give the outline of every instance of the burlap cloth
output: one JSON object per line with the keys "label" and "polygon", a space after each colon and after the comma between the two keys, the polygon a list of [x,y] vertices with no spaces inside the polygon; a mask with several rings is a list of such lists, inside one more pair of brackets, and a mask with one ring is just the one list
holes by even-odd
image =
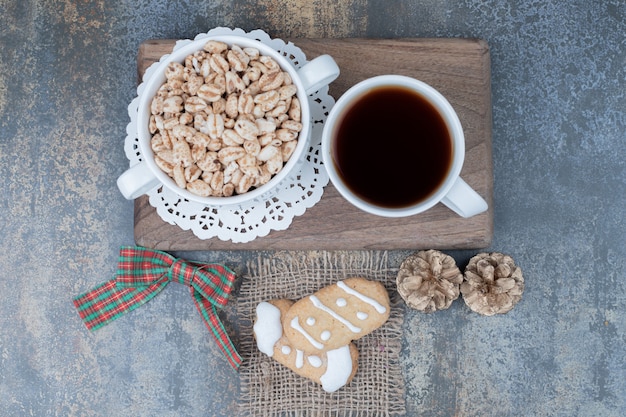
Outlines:
{"label": "burlap cloth", "polygon": [[[292,253],[276,253],[270,257],[261,257],[248,263],[248,275],[244,277],[237,300],[237,314],[241,321],[239,349],[244,361],[240,371],[240,392],[239,414],[245,416],[391,416],[405,415],[404,384],[399,361],[402,333],[403,311],[400,298],[395,290],[395,279],[398,269],[389,269],[387,252],[338,252]],[[389,320],[380,328],[355,342],[360,353],[356,375],[350,384],[331,394],[324,392],[320,386],[296,374],[258,351],[252,329],[256,305],[262,301],[279,298],[299,299],[339,280],[354,276],[359,276],[383,282],[389,292],[392,306]]]}

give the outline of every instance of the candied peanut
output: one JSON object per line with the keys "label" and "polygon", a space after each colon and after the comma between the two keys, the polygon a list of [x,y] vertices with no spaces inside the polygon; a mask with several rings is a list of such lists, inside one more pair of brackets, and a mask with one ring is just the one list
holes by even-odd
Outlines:
{"label": "candied peanut", "polygon": [[285,85],[289,85],[293,84],[293,81],[291,77],[288,72],[285,72],[284,75],[284,80],[283,84]]}
{"label": "candied peanut", "polygon": [[259,80],[250,83],[244,91],[244,93],[250,94],[250,95],[254,96],[260,92]]}
{"label": "candied peanut", "polygon": [[281,145],[281,150],[283,162],[287,162],[295,150],[297,146],[298,141],[289,141],[282,144]]}
{"label": "candied peanut", "polygon": [[172,134],[173,138],[184,141],[186,140],[190,141],[197,132],[194,128],[190,126],[177,124],[170,129]]}
{"label": "candied peanut", "polygon": [[264,164],[263,166],[260,166],[260,174],[255,180],[254,187],[258,187],[269,182],[272,176],[272,175]]}
{"label": "candied peanut", "polygon": [[287,119],[281,123],[281,128],[283,128],[291,130],[296,132],[300,132],[301,131],[303,127],[302,123],[298,122],[295,121],[291,119]]}
{"label": "candied peanut", "polygon": [[208,135],[202,132],[198,131],[196,131],[191,137],[190,142],[196,146],[201,147],[207,147],[211,139]]}
{"label": "candied peanut", "polygon": [[280,66],[272,57],[264,55],[259,57],[259,62],[261,62],[265,67],[267,69],[266,73],[270,73],[280,71]]}
{"label": "candied peanut", "polygon": [[278,93],[280,94],[280,98],[281,100],[285,100],[295,95],[297,91],[297,87],[293,84],[288,84],[290,85],[284,85],[278,89]]}
{"label": "candied peanut", "polygon": [[237,111],[238,109],[238,113],[242,114],[246,114],[251,113],[254,108],[254,100],[251,94],[243,93],[239,96]]}
{"label": "candied peanut", "polygon": [[244,174],[240,180],[238,182],[236,188],[236,193],[241,194],[245,193],[253,186],[254,182],[254,178],[248,175]]}
{"label": "candied peanut", "polygon": [[187,184],[187,190],[199,196],[206,197],[210,196],[212,191],[210,185],[204,181],[199,179],[195,179],[197,180],[192,181]]}
{"label": "candied peanut", "polygon": [[199,178],[201,177],[202,171],[197,165],[193,164],[186,168],[185,167],[184,173],[185,179],[187,183],[194,181]]}
{"label": "candied peanut", "polygon": [[289,117],[293,120],[299,122],[301,121],[301,107],[300,103],[298,99],[294,97],[291,102],[290,109],[289,107],[288,113]]}
{"label": "candied peanut", "polygon": [[221,114],[225,113],[226,104],[226,100],[224,98],[220,98],[220,99],[214,102],[213,102],[211,107],[214,114]]}
{"label": "candied peanut", "polygon": [[218,196],[222,194],[222,190],[224,185],[224,175],[222,171],[216,171],[218,172],[214,172],[212,177],[210,183],[211,188],[215,191]]}
{"label": "candied peanut", "polygon": [[209,114],[207,119],[208,133],[211,139],[216,139],[222,136],[224,129],[223,117],[219,114]]}
{"label": "candied peanut", "polygon": [[210,61],[207,59],[203,59],[200,64],[198,74],[204,78],[205,80],[211,74],[212,70],[210,66]]}
{"label": "candied peanut", "polygon": [[285,129],[281,128],[276,131],[276,137],[282,142],[286,142],[295,140],[298,136],[298,132],[289,129]]}
{"label": "candied peanut", "polygon": [[206,153],[203,159],[196,162],[196,165],[205,172],[215,172],[221,170],[221,164],[219,160],[217,152],[210,151]]}
{"label": "candied peanut", "polygon": [[200,177],[205,183],[209,184],[212,178],[213,174],[213,172],[205,171],[203,171],[201,177]]}
{"label": "candied peanut", "polygon": [[244,53],[244,52],[239,46],[233,45],[227,54],[227,59],[230,66],[233,69],[237,72],[243,72],[247,67],[250,60],[250,57]]}
{"label": "candied peanut", "polygon": [[225,75],[225,89],[227,94],[231,94],[237,91],[243,91],[246,87],[246,85],[239,75],[236,72],[228,71]]}
{"label": "candied peanut", "polygon": [[260,51],[258,49],[251,47],[247,47],[243,48],[243,50],[247,56],[248,55],[252,60],[257,59],[258,59],[260,55]]}
{"label": "candied peanut", "polygon": [[215,84],[204,84],[198,89],[197,94],[200,98],[206,101],[210,102],[214,102],[220,99],[223,92],[219,86]]}
{"label": "candied peanut", "polygon": [[251,177],[251,178],[255,178],[259,176],[260,174],[260,168],[258,165],[254,164],[252,165],[240,165],[240,169],[242,173]]}
{"label": "candied peanut", "polygon": [[164,119],[163,122],[163,129],[166,130],[172,130],[175,126],[180,125],[179,119],[175,117],[169,117],[171,118]]}
{"label": "candied peanut", "polygon": [[254,97],[254,102],[260,105],[260,109],[264,112],[267,112],[275,108],[279,102],[280,98],[280,94],[275,90],[270,90],[272,91],[267,91],[259,94]]}
{"label": "candied peanut", "polygon": [[227,183],[231,181],[231,179],[235,173],[235,172],[239,170],[239,166],[237,162],[238,161],[232,161],[227,164],[226,165],[223,171],[224,175],[224,182]]}
{"label": "candied peanut", "polygon": [[268,145],[263,148],[262,148],[257,156],[257,160],[265,162],[271,159],[275,155],[280,154],[280,151],[278,147],[272,145]]}
{"label": "candied peanut", "polygon": [[238,167],[230,174],[227,179],[227,175],[225,170],[224,172],[224,183],[231,183],[235,185],[237,185],[241,180],[244,176],[243,172]]}
{"label": "candied peanut", "polygon": [[224,127],[227,129],[232,129],[234,128],[235,120],[232,118],[228,118],[228,117],[224,119]]}
{"label": "candied peanut", "polygon": [[173,164],[170,163],[165,160],[159,155],[155,155],[154,160],[155,160],[155,164],[163,171],[168,174],[171,174],[173,171]]}
{"label": "candied peanut", "polygon": [[281,100],[276,105],[272,110],[267,112],[265,116],[278,117],[282,115],[287,113],[287,107],[285,102]]}
{"label": "candied peanut", "polygon": [[164,144],[162,135],[160,133],[156,133],[151,139],[151,148],[153,152],[157,154],[162,151],[169,149],[169,148]]}
{"label": "candied peanut", "polygon": [[223,42],[214,40],[210,40],[204,45],[203,50],[205,51],[214,54],[218,54],[224,51],[228,48],[227,44]]}
{"label": "candied peanut", "polygon": [[178,187],[185,189],[187,183],[185,177],[184,168],[180,165],[175,165],[172,172],[174,181],[175,181]]}
{"label": "candied peanut", "polygon": [[[259,142],[262,147],[264,147],[277,140],[274,132],[270,132],[259,136]],[[279,144],[282,141],[278,140]]]}
{"label": "candied peanut", "polygon": [[172,169],[175,162],[175,160],[174,153],[172,149],[167,149],[161,151],[157,153],[157,156],[162,160],[172,165]]}
{"label": "candied peanut", "polygon": [[207,108],[207,103],[201,98],[197,96],[191,96],[185,101],[184,106],[184,110],[188,113],[194,114],[204,110]]}
{"label": "candied peanut", "polygon": [[182,87],[184,83],[184,79],[168,79],[167,81],[168,91],[168,95],[171,96],[176,94],[175,92],[179,90],[182,90]]}
{"label": "candied peanut", "polygon": [[152,115],[156,115],[161,113],[165,110],[163,110],[164,106],[164,101],[163,97],[157,96],[155,96],[152,101],[151,104],[151,113]]}
{"label": "candied peanut", "polygon": [[272,72],[264,74],[260,77],[259,82],[259,88],[263,91],[267,91],[276,90],[283,84],[284,78],[284,72],[280,71],[275,71],[277,72]]}
{"label": "candied peanut", "polygon": [[163,129],[160,133],[164,146],[168,149],[172,149],[173,145],[172,146],[172,141],[170,131],[164,130]]}
{"label": "candied peanut", "polygon": [[228,117],[232,119],[235,119],[238,115],[238,102],[239,100],[238,95],[234,94],[230,94],[227,99],[226,102],[225,112]]}
{"label": "candied peanut", "polygon": [[190,147],[188,141],[178,139],[173,142],[173,147],[172,151],[174,156],[174,164],[180,164],[184,167],[190,166],[193,161]]}
{"label": "candied peanut", "polygon": [[151,115],[149,120],[149,124],[148,126],[149,132],[153,135],[159,130],[157,126],[156,117],[158,116],[152,115]]}
{"label": "candied peanut", "polygon": [[223,148],[218,151],[219,160],[222,164],[226,165],[230,162],[235,161],[244,155],[245,151],[243,147],[237,146],[228,146]]}
{"label": "candied peanut", "polygon": [[250,140],[255,139],[259,134],[259,130],[255,122],[242,118],[239,118],[235,123],[234,129],[239,135],[245,139]]}
{"label": "candied peanut", "polygon": [[233,146],[242,145],[244,142],[244,138],[239,135],[235,130],[231,129],[225,129],[222,135],[222,139],[223,143],[227,146]]}
{"label": "candied peanut", "polygon": [[188,125],[192,123],[193,121],[193,116],[189,113],[182,113],[179,118],[179,124],[184,125]]}
{"label": "candied peanut", "polygon": [[223,144],[221,139],[219,138],[215,138],[217,139],[211,139],[208,145],[207,144],[207,149],[210,151],[219,151],[222,147]]}
{"label": "candied peanut", "polygon": [[212,54],[209,60],[211,69],[217,73],[220,74],[224,74],[225,72],[229,71],[229,64],[227,60],[222,56],[217,54]]}
{"label": "candied peanut", "polygon": [[249,80],[251,82],[258,81],[261,76],[261,71],[258,66],[252,66],[247,69],[244,75],[245,79]]}
{"label": "candied peanut", "polygon": [[252,114],[255,118],[255,119],[259,119],[264,117],[265,115],[265,111],[262,110],[261,105],[257,104],[256,104],[253,109]]}
{"label": "candied peanut", "polygon": [[172,96],[163,100],[163,112],[168,113],[178,113],[182,112],[183,108],[183,98],[180,96]]}
{"label": "candied peanut", "polygon": [[244,149],[246,153],[251,155],[256,156],[258,155],[261,149],[261,145],[257,139],[252,139],[254,140],[246,140],[243,145]]}
{"label": "candied peanut", "polygon": [[276,130],[277,126],[275,119],[257,118],[255,122],[259,131],[259,134],[262,135],[273,132]]}
{"label": "candied peanut", "polygon": [[236,161],[240,168],[247,167],[255,167],[257,164],[257,160],[255,156],[248,153],[247,153],[243,155],[243,156],[236,160]]}
{"label": "candied peanut", "polygon": [[195,96],[198,90],[204,83],[204,77],[197,75],[193,75],[189,77],[189,78],[182,87],[183,91],[184,91],[191,96]]}
{"label": "candied peanut", "polygon": [[191,156],[193,161],[196,162],[203,160],[206,154],[207,150],[206,146],[194,145],[191,148]]}
{"label": "candied peanut", "polygon": [[234,185],[229,183],[230,184],[225,184],[222,189],[222,192],[223,196],[228,197],[233,195],[235,190],[235,186]]}
{"label": "candied peanut", "polygon": [[283,167],[283,159],[282,154],[281,152],[277,152],[276,154],[272,156],[269,160],[266,161],[265,165],[270,173],[273,175],[277,174]]}
{"label": "candied peanut", "polygon": [[178,79],[183,80],[184,70],[184,68],[182,64],[175,62],[171,62],[167,67],[165,71],[165,75],[168,80],[174,79]]}

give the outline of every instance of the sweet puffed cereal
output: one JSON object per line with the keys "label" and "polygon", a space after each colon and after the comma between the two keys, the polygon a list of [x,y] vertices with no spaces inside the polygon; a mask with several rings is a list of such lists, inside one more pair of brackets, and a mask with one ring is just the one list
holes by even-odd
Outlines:
{"label": "sweet puffed cereal", "polygon": [[207,42],[202,50],[186,57],[183,64],[172,62],[165,70],[166,81],[159,89],[150,106],[151,114],[149,129],[152,135],[151,143],[157,165],[177,182],[178,186],[200,196],[227,196],[244,193],[266,183],[280,171],[294,152],[301,129],[301,106],[295,95],[297,90],[290,77],[271,56],[263,56],[256,48],[243,48],[213,40]]}
{"label": "sweet puffed cereal", "polygon": [[284,334],[282,318],[293,304],[291,300],[280,299],[260,303],[256,309],[256,318],[253,329],[258,348],[263,353],[302,376],[308,378],[321,385],[326,392],[334,392],[351,381],[357,370],[358,351],[353,343],[321,354],[307,355],[301,350],[294,348]]}
{"label": "sweet puffed cereal", "polygon": [[362,337],[380,327],[388,318],[390,313],[389,296],[382,283],[361,278],[350,278],[324,288],[315,293],[296,302],[287,312],[284,318],[284,331],[292,346],[309,354],[315,354],[336,349]]}

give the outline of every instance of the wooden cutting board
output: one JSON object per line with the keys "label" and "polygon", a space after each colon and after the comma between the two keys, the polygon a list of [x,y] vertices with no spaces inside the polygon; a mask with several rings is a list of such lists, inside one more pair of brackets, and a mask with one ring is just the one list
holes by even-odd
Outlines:
{"label": "wooden cutting board", "polygon": [[[341,76],[330,86],[330,95],[337,99],[352,85],[371,76],[391,73],[411,76],[431,84],[446,96],[459,115],[466,136],[466,157],[461,177],[489,203],[488,211],[468,219],[462,219],[440,203],[422,214],[400,219],[383,218],[363,213],[345,201],[331,184],[326,187],[321,201],[294,220],[287,230],[276,231],[247,243],[234,243],[213,238],[206,240],[199,239],[190,231],[185,231],[162,220],[150,204],[147,195],[135,200],[134,232],[137,245],[163,250],[286,250],[431,249],[466,249],[483,248],[490,245],[493,233],[493,174],[491,129],[492,125],[489,48],[485,41],[472,39],[344,39],[291,39],[311,59],[322,54],[329,54],[335,58],[341,70]],[[140,80],[147,67],[172,50],[175,40],[150,40],[140,46],[138,56],[138,72]]]}

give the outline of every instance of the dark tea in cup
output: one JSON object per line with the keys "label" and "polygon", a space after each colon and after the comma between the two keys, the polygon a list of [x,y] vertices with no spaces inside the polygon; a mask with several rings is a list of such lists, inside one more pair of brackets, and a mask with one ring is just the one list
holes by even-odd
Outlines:
{"label": "dark tea in cup", "polygon": [[384,75],[367,79],[350,88],[337,102],[331,110],[325,123],[322,136],[322,159],[331,181],[345,199],[365,212],[386,217],[403,217],[420,213],[441,202],[461,216],[469,217],[487,210],[487,203],[460,176],[465,154],[465,139],[458,116],[444,96],[428,84],[412,78],[398,75]]}
{"label": "dark tea in cup", "polygon": [[378,206],[390,208],[403,208],[422,202],[434,193],[444,182],[452,163],[452,140],[447,126],[439,112],[426,98],[413,90],[400,86],[382,86],[367,91],[350,102],[337,122],[332,141],[331,157],[339,176],[350,190],[364,200]]}

